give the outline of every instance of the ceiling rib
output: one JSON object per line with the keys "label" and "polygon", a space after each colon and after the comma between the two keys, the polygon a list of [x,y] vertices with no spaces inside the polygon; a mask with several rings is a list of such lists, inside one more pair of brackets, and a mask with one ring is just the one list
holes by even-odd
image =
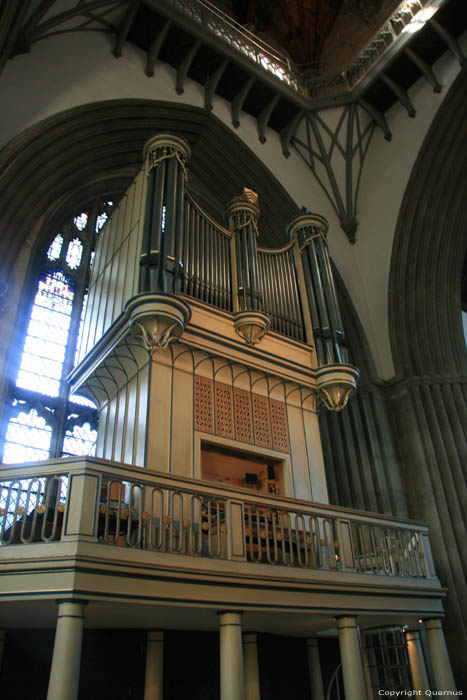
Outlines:
{"label": "ceiling rib", "polygon": [[431,27],[435,30],[445,43],[447,47],[451,50],[454,55],[459,61],[461,67],[465,67],[467,64],[467,59],[462,50],[457,40],[435,19],[431,19],[429,23]]}
{"label": "ceiling rib", "polygon": [[115,40],[113,53],[116,58],[122,57],[122,49],[141,3],[140,0],[136,0],[129,4],[127,10],[124,14],[120,25],[117,29]]}
{"label": "ceiling rib", "polygon": [[43,0],[38,6],[31,14],[24,25],[23,30],[27,36],[33,29],[41,20],[53,5],[56,0]]}
{"label": "ceiling rib", "polygon": [[259,139],[261,143],[266,143],[266,136],[265,132],[273,112],[280,98],[280,94],[276,94],[270,101],[262,111],[259,115],[257,119],[257,123]]}
{"label": "ceiling rib", "polygon": [[152,77],[154,74],[154,70],[157,59],[168,33],[172,26],[172,20],[166,20],[157,36],[153,41],[147,53],[145,72],[148,77]]}
{"label": "ceiling rib", "polygon": [[440,93],[442,88],[431,67],[427,63],[411,49],[407,47],[404,49],[404,53],[408,56],[420,71],[422,74],[432,86],[435,93]]}
{"label": "ceiling rib", "polygon": [[389,88],[395,95],[407,111],[409,117],[414,118],[416,114],[416,111],[412,103],[408,94],[404,89],[388,76],[384,74],[381,74],[380,79],[382,82],[386,84]]}
{"label": "ceiling rib", "polygon": [[179,65],[176,76],[176,91],[179,95],[183,94],[184,90],[184,84],[190,67],[201,45],[201,41],[198,38],[193,44]]}
{"label": "ceiling rib", "polygon": [[207,79],[205,87],[205,92],[204,105],[206,110],[211,111],[212,109],[212,102],[217,89],[219,83],[229,63],[229,59],[225,58],[219,65],[215,72]]}
{"label": "ceiling rib", "polygon": [[256,78],[252,76],[246,81],[240,90],[232,101],[231,105],[232,113],[232,122],[234,127],[237,128],[240,126],[240,113],[243,107],[246,98],[252,87],[255,82]]}
{"label": "ceiling rib", "polygon": [[4,4],[0,11],[0,76],[7,61],[12,53],[16,40],[22,30],[22,24],[29,5],[29,0],[22,1],[20,0],[13,0],[13,2]]}
{"label": "ceiling rib", "polygon": [[283,153],[285,157],[290,157],[290,148],[293,137],[300,123],[307,112],[305,110],[301,110],[294,115],[283,129],[280,134],[282,149]]}
{"label": "ceiling rib", "polygon": [[373,119],[383,131],[384,137],[387,141],[391,141],[392,137],[392,133],[389,127],[386,119],[383,113],[368,102],[361,98],[358,101],[358,103]]}

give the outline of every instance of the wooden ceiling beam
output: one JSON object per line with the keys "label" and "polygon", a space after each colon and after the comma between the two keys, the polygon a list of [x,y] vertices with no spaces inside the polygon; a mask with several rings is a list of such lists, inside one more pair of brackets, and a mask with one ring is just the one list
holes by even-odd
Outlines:
{"label": "wooden ceiling beam", "polygon": [[462,68],[467,65],[467,59],[462,50],[458,42],[437,20],[433,18],[429,22],[429,24],[441,38],[454,55],[458,60]]}
{"label": "wooden ceiling beam", "polygon": [[257,119],[257,124],[259,139],[261,143],[266,143],[266,136],[265,132],[271,116],[280,98],[280,94],[276,94],[270,101],[262,111],[259,115]]}
{"label": "wooden ceiling beam", "polygon": [[234,127],[238,128],[240,124],[240,113],[243,107],[244,102],[254,83],[256,79],[255,77],[250,77],[244,84],[240,90],[232,101],[231,107],[232,111],[232,122]]}
{"label": "wooden ceiling beam", "polygon": [[127,37],[134,20],[137,12],[141,4],[140,0],[134,0],[134,2],[130,3],[122,18],[122,20],[116,32],[113,54],[117,58],[121,57],[124,43]]}
{"label": "wooden ceiling beam", "polygon": [[416,116],[416,111],[406,91],[387,75],[381,73],[380,79],[393,93],[398,99],[405,108],[407,110],[408,116],[412,118]]}
{"label": "wooden ceiling beam", "polygon": [[419,56],[410,48],[405,48],[404,53],[409,57],[419,70],[422,74],[432,86],[435,93],[441,93],[441,85],[435,75],[431,67]]}
{"label": "wooden ceiling beam", "polygon": [[190,67],[201,45],[201,40],[197,39],[193,44],[178,67],[176,78],[176,91],[179,95],[183,94],[184,90],[184,84]]}
{"label": "wooden ceiling beam", "polygon": [[205,86],[205,90],[204,105],[207,111],[212,111],[212,102],[217,89],[219,83],[224,73],[226,68],[229,63],[229,59],[225,58],[219,65],[215,72],[210,76],[206,82]]}
{"label": "wooden ceiling beam", "polygon": [[157,59],[161,49],[169,31],[172,26],[172,20],[166,20],[158,34],[153,41],[147,53],[145,72],[148,77],[154,76],[154,70]]}

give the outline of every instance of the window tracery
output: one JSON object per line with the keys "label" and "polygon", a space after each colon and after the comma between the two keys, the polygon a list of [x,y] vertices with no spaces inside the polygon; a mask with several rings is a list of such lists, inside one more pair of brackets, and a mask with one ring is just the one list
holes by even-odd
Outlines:
{"label": "window tracery", "polygon": [[66,378],[77,360],[87,298],[87,290],[96,237],[104,225],[113,207],[113,202],[96,202],[90,207],[75,214],[38,253],[35,287],[25,305],[26,322],[21,353],[16,352],[11,362],[17,367],[16,375],[10,384],[7,414],[2,437],[3,463],[17,463],[63,456],[83,456],[94,454],[97,425],[97,407],[88,398],[71,395]]}

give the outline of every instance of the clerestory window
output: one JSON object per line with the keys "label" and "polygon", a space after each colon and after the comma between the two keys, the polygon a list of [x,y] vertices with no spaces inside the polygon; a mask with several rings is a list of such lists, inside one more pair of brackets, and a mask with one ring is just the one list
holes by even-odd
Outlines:
{"label": "clerestory window", "polygon": [[93,260],[96,239],[113,207],[112,202],[94,202],[92,206],[77,213],[38,251],[35,274],[25,304],[23,340],[20,353],[14,358],[17,367],[16,376],[9,389],[8,407],[2,439],[2,463],[19,463],[63,456],[85,456],[94,454],[97,424],[97,408],[93,402],[83,396],[71,396],[66,378],[76,362],[86,305],[88,282]]}

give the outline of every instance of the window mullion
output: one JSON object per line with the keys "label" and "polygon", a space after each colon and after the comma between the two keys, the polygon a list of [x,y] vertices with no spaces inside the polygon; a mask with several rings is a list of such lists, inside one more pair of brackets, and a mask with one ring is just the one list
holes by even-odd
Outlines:
{"label": "window mullion", "polygon": [[67,415],[69,411],[69,397],[70,389],[66,378],[73,368],[76,352],[76,348],[81,318],[81,312],[84,296],[86,292],[89,280],[89,261],[95,235],[95,224],[97,216],[97,205],[95,205],[89,215],[86,228],[80,235],[80,239],[83,245],[83,251],[80,265],[71,277],[75,283],[75,294],[73,302],[68,339],[63,365],[60,387],[60,403],[57,412],[57,424],[56,433],[53,438],[54,444],[54,456],[61,456],[63,442],[66,430]]}

